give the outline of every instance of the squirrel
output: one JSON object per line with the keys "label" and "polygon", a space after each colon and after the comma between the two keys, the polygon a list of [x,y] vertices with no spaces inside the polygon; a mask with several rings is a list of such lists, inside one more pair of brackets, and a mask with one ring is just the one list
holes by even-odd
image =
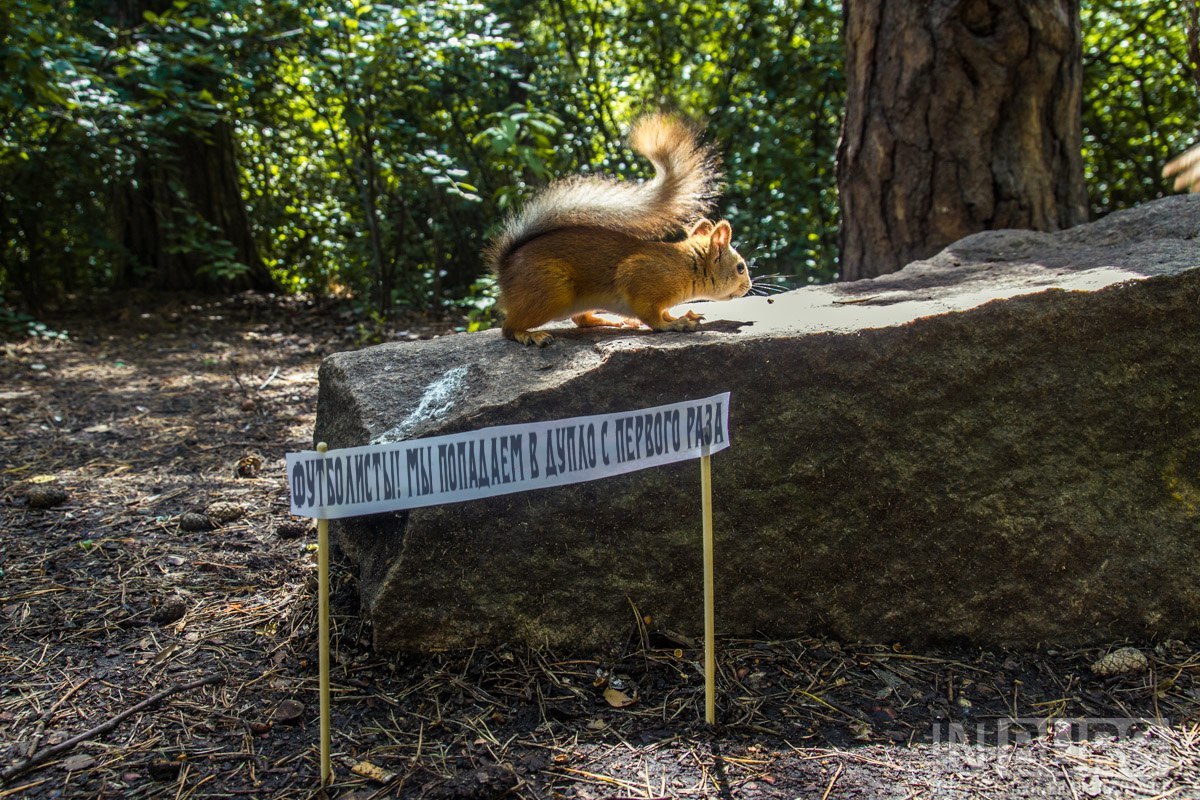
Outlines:
{"label": "squirrel", "polygon": [[[656,331],[694,331],[703,317],[692,311],[675,318],[666,309],[696,299],[725,300],[748,294],[752,285],[746,262],[731,245],[732,230],[728,221],[713,222],[704,218],[721,177],[712,151],[700,143],[694,130],[675,115],[651,114],[638,119],[629,136],[632,149],[654,163],[655,178],[644,183],[625,183],[601,177],[575,177],[555,181],[510,218],[484,254],[499,281],[499,306],[505,313],[502,335],[526,345],[546,346],[554,340],[549,332],[530,330],[549,321],[570,318],[580,327],[637,327],[640,321]],[[609,322],[594,312],[603,310],[626,317],[622,322]],[[663,236],[686,230],[686,238],[677,242],[662,241]]]}

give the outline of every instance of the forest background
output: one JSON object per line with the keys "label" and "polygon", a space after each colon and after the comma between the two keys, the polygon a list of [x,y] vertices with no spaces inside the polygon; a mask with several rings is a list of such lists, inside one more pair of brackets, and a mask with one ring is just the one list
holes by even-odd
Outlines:
{"label": "forest background", "polygon": [[[504,214],[553,177],[582,171],[644,178],[649,165],[632,161],[621,136],[639,111],[672,107],[702,122],[724,161],[728,179],[721,205],[743,252],[753,252],[754,272],[790,286],[835,280],[838,272],[838,208],[835,161],[845,94],[842,4],[825,0],[728,0],[719,4],[641,0],[415,0],[393,4],[356,0],[316,4],[287,0],[0,0],[0,333],[53,335],[37,318],[62,304],[140,288],[228,292],[253,289],[345,298],[379,322],[397,309],[460,310],[475,328],[485,325],[495,296],[479,251]],[[1082,3],[1084,162],[1092,218],[1167,193],[1161,166],[1195,139],[1200,120],[1196,1],[1107,0]]]}

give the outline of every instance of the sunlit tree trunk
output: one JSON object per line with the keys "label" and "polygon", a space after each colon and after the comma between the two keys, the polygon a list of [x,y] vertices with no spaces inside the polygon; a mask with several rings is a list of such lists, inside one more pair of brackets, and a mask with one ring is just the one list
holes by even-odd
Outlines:
{"label": "sunlit tree trunk", "polygon": [[841,215],[841,278],[848,281],[892,272],[917,259],[928,257],[965,235],[987,229],[1018,228],[1053,231],[1087,221],[1081,150],[1081,38],[1078,0],[937,0],[925,4],[900,0],[857,0],[844,4],[848,80],[846,116],[837,160]]}

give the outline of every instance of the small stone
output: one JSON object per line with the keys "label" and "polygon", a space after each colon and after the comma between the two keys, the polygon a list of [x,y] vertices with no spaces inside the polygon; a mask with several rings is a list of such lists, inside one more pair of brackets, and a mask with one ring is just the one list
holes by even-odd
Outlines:
{"label": "small stone", "polygon": [[305,711],[305,707],[303,703],[292,699],[284,699],[276,709],[274,717],[275,721],[280,723],[292,725],[297,724],[301,721]]}
{"label": "small stone", "polygon": [[179,528],[184,531],[194,532],[211,530],[213,527],[212,521],[204,514],[193,512],[186,512],[178,517]]}
{"label": "small stone", "polygon": [[396,778],[396,774],[369,761],[361,761],[354,764],[350,769],[351,773],[383,784],[389,783]]}
{"label": "small stone", "polygon": [[209,519],[219,524],[224,524],[235,521],[241,518],[245,515],[246,511],[244,507],[238,503],[222,501],[218,501],[209,505],[207,509],[207,515]]}
{"label": "small stone", "polygon": [[30,508],[47,509],[63,504],[68,498],[68,494],[63,488],[53,485],[35,485],[30,487],[26,493],[26,499]]}
{"label": "small stone", "polygon": [[94,766],[95,760],[92,756],[85,754],[77,754],[66,758],[62,764],[63,769],[68,771],[75,772],[86,770]]}
{"label": "small stone", "polygon": [[1139,650],[1132,647],[1124,647],[1107,654],[1096,661],[1090,668],[1095,675],[1102,677],[1108,677],[1125,674],[1137,674],[1147,671],[1149,667],[1148,658]]}

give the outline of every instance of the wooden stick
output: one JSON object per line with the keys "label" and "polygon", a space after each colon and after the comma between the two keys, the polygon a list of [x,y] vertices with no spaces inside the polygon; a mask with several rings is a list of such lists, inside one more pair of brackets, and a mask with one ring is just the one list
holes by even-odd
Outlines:
{"label": "wooden stick", "polygon": [[[329,658],[330,641],[329,626],[329,521],[323,518],[318,520],[319,624],[319,683],[320,705],[320,786],[324,787],[330,785],[332,777],[330,749],[331,739],[331,724]],[[317,452],[324,453],[329,449],[324,441],[317,445]]]}
{"label": "wooden stick", "polygon": [[85,678],[73,686],[48,709],[38,722],[31,740],[28,751],[27,758],[32,758],[37,752],[46,725],[52,720],[55,713],[65,702],[90,681],[90,676]]}
{"label": "wooden stick", "polygon": [[711,457],[706,451],[701,457],[701,476],[703,531],[704,601],[705,633],[705,660],[704,664],[705,678],[705,720],[710,725],[715,725],[715,613],[714,590],[714,558],[711,487]]}
{"label": "wooden stick", "polygon": [[224,682],[224,677],[219,675],[211,675],[185,684],[176,684],[151,696],[120,713],[103,723],[62,742],[42,749],[21,763],[0,772],[0,781],[8,781],[69,750],[83,742],[105,733],[115,728],[128,717],[152,707],[171,695],[187,691],[206,685]]}

